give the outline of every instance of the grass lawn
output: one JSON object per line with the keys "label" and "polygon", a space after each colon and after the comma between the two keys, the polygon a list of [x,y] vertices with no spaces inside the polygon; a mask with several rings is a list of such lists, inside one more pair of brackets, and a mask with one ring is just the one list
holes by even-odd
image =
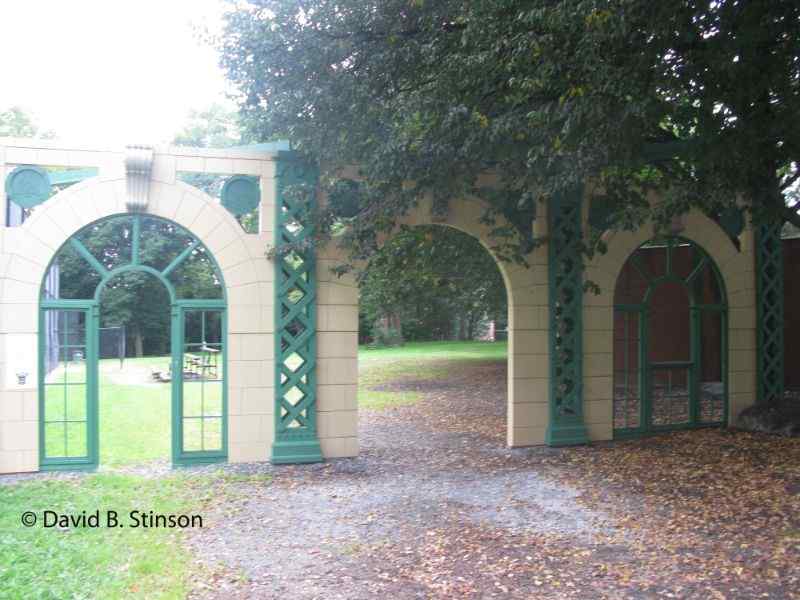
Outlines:
{"label": "grass lawn", "polygon": [[411,342],[400,347],[382,348],[370,348],[363,346],[359,348],[359,377],[358,404],[360,408],[378,410],[383,408],[413,404],[421,398],[421,394],[413,391],[378,391],[370,388],[394,381],[431,379],[441,376],[445,376],[455,363],[461,364],[471,361],[503,361],[507,357],[507,342],[470,342]]}
{"label": "grass lawn", "polygon": [[[130,528],[24,528],[19,521],[23,511],[33,511],[40,519],[44,510],[73,514],[115,510],[126,523],[130,510],[153,511],[164,514],[201,513],[205,502],[220,501],[220,491],[239,476],[222,473],[200,476],[177,472],[167,477],[149,477],[117,471],[101,472],[73,478],[49,478],[0,486],[0,598],[51,599],[184,598],[191,580],[202,576],[196,563],[180,543],[176,529]],[[133,385],[125,379],[137,379],[131,372],[149,372],[151,365],[166,365],[168,358],[126,359],[126,373],[120,372],[116,360],[103,360],[100,365],[100,446],[101,466],[117,466],[169,458],[170,432],[170,384]],[[505,360],[506,343],[466,342],[411,343],[399,348],[359,349],[360,373],[359,405],[365,408],[378,408],[416,402],[420,394],[370,391],[369,387],[400,379],[423,379],[446,373],[454,361]]]}
{"label": "grass lawn", "polygon": [[[115,383],[120,379],[117,359],[100,360],[99,417],[100,438],[99,442],[100,462],[102,466],[117,466],[169,458],[171,441],[171,385],[167,383],[150,383],[143,385]],[[149,373],[151,367],[156,366],[166,369],[170,357],[146,357],[125,360],[125,370]]]}

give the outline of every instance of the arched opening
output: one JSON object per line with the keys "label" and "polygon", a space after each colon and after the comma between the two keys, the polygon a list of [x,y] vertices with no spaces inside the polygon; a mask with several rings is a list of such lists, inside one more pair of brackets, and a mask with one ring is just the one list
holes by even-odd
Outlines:
{"label": "arched opening", "polygon": [[219,269],[202,243],[186,230],[166,219],[139,214],[111,216],[81,229],[64,244],[52,260],[42,284],[40,309],[40,464],[43,469],[95,467],[101,456],[116,464],[155,457],[155,453],[170,447],[173,463],[212,462],[227,458],[225,371],[226,367],[226,322],[224,286]]}
{"label": "arched opening", "polygon": [[[442,450],[460,448],[471,436],[477,436],[491,445],[502,446],[507,436],[508,302],[505,282],[495,259],[476,237],[450,226],[440,225],[420,225],[402,228],[386,242],[365,267],[359,282],[359,405],[363,427],[371,427],[388,410],[412,428],[434,424],[433,435],[425,444],[442,443]],[[368,442],[372,437],[365,430],[362,438]],[[453,434],[464,437],[456,443]]]}
{"label": "arched opening", "polygon": [[613,350],[614,434],[617,438],[664,430],[725,424],[727,411],[726,336],[727,307],[722,281],[712,260],[698,244],[682,238],[671,237],[651,241],[639,247],[626,261],[617,280],[614,301],[614,346]]}

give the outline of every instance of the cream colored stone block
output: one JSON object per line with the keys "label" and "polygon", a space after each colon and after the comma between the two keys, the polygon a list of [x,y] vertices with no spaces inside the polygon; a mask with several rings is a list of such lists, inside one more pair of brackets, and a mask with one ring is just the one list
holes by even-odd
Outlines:
{"label": "cream colored stone block", "polygon": [[39,417],[39,412],[38,391],[25,391],[23,394],[23,420],[28,421],[37,421]]}
{"label": "cream colored stone block", "polygon": [[597,441],[608,441],[613,440],[613,427],[612,423],[588,423],[587,426],[589,439],[594,442]]}
{"label": "cream colored stone block", "polygon": [[244,389],[240,385],[232,384],[229,376],[227,382],[228,386],[227,399],[228,415],[242,415],[242,403],[243,393]]}
{"label": "cream colored stone block", "polygon": [[[33,284],[37,287],[37,292],[33,296],[38,299],[38,287],[41,282],[44,272],[43,266],[18,255],[5,255],[4,258],[7,257],[8,264],[4,274],[7,278],[21,282]],[[3,259],[0,263],[7,262]]]}
{"label": "cream colored stone block", "polygon": [[272,387],[249,387],[243,389],[241,414],[246,415],[272,415],[275,399],[275,389]]}
{"label": "cream colored stone block", "polygon": [[510,333],[513,336],[514,352],[520,354],[548,354],[548,340],[547,331],[543,330],[521,330],[515,329]]}
{"label": "cream colored stone block", "polygon": [[32,164],[41,164],[39,160],[39,150],[34,148],[11,147],[7,147],[5,161],[11,165]]}
{"label": "cream colored stone block", "polygon": [[324,305],[358,305],[358,289],[354,287],[330,283],[318,282],[318,303]]}
{"label": "cream colored stone block", "polygon": [[232,306],[246,306],[261,305],[265,303],[261,293],[261,288],[258,283],[253,282],[245,285],[239,285],[235,287],[228,287],[227,292],[228,303]]}
{"label": "cream colored stone block", "polygon": [[519,306],[509,305],[509,329],[532,330],[544,329],[547,328],[547,320],[542,320],[542,314],[541,307],[537,306]]}
{"label": "cream colored stone block", "polygon": [[245,388],[254,387],[268,387],[272,385],[272,379],[274,364],[270,361],[228,361],[228,374],[231,384]]}
{"label": "cream colored stone block", "polygon": [[242,236],[242,232],[237,230],[238,224],[234,225],[226,221],[220,221],[210,234],[206,236],[205,241],[207,248],[215,255],[227,247],[236,239]]}
{"label": "cream colored stone block", "polygon": [[256,284],[257,280],[254,267],[251,260],[246,260],[236,265],[225,269],[223,273],[223,277],[226,285],[230,290],[241,286]]}
{"label": "cream colored stone block", "polygon": [[320,439],[326,438],[347,437],[353,437],[357,435],[357,422],[358,420],[356,411],[344,411],[326,412],[318,411],[317,416],[317,422],[319,435]]}
{"label": "cream colored stone block", "polygon": [[0,425],[0,450],[7,451],[32,450],[36,450],[38,442],[38,423],[34,421],[3,421]]}
{"label": "cream colored stone block", "polygon": [[176,172],[177,162],[176,157],[162,154],[156,154],[153,161],[152,178],[153,180],[168,184],[174,183],[176,179]]}
{"label": "cream colored stone block", "polygon": [[509,353],[510,360],[513,361],[513,370],[515,378],[545,378],[549,376],[549,359],[547,354],[538,354],[532,355],[515,352],[513,354]]}
{"label": "cream colored stone block", "polygon": [[584,400],[584,417],[585,423],[590,424],[596,423],[599,424],[607,424],[613,422],[613,400]]}
{"label": "cream colored stone block", "polygon": [[2,391],[0,394],[0,421],[22,421],[24,418],[24,393],[20,391]]}
{"label": "cream colored stone block", "polygon": [[317,327],[318,331],[329,331],[358,332],[358,307],[354,305],[320,305],[317,311]]}
{"label": "cream colored stone block", "polygon": [[175,169],[179,172],[203,172],[205,159],[201,157],[193,156],[179,156],[175,158],[176,162]]}
{"label": "cream colored stone block", "polygon": [[233,443],[229,444],[228,460],[232,463],[263,462],[269,460],[270,452],[269,443],[261,442],[263,443]]}
{"label": "cream colored stone block", "polygon": [[357,361],[350,358],[319,358],[317,362],[318,384],[321,385],[330,384],[334,385],[347,384],[357,384]]}
{"label": "cream colored stone block", "polygon": [[226,270],[245,261],[249,261],[250,257],[244,244],[241,239],[236,239],[219,251],[214,253],[214,257],[219,267],[223,272],[223,277]]}
{"label": "cream colored stone block", "polygon": [[35,333],[38,329],[38,305],[34,303],[28,303],[26,304],[6,304],[0,305],[0,331],[7,333]]}
{"label": "cream colored stone block", "polygon": [[233,161],[232,159],[220,158],[214,158],[210,157],[205,159],[204,172],[208,173],[229,174],[234,174]]}
{"label": "cream colored stone block", "polygon": [[752,350],[735,350],[731,349],[729,352],[729,372],[744,371],[756,371],[756,353]]}
{"label": "cream colored stone block", "polygon": [[272,360],[274,357],[274,336],[262,333],[254,333],[240,336],[242,346],[242,359],[247,360]]}
{"label": "cream colored stone block", "polygon": [[228,420],[229,424],[230,445],[239,444],[266,443],[268,440],[267,434],[262,425],[261,415],[230,415]]}
{"label": "cream colored stone block", "polygon": [[321,450],[324,458],[328,459],[353,457],[357,456],[359,451],[358,440],[356,437],[350,437],[348,438],[324,438],[320,439]]}
{"label": "cream colored stone block", "polygon": [[3,298],[5,302],[12,303],[33,303],[38,301],[40,288],[38,284],[19,281],[12,279],[6,279],[3,283]]}
{"label": "cream colored stone block", "polygon": [[0,473],[12,473],[33,472],[38,471],[38,457],[36,451],[0,451]]}
{"label": "cream colored stone block", "polygon": [[200,235],[193,228],[193,224],[201,212],[205,208],[206,202],[197,192],[187,192],[182,198],[174,214],[173,220],[195,235]]}
{"label": "cream colored stone block", "polygon": [[755,329],[756,325],[756,316],[755,311],[750,308],[729,308],[729,325],[731,329]]}
{"label": "cream colored stone block", "polygon": [[353,411],[357,410],[357,385],[317,385],[317,409],[322,412],[343,411]]}
{"label": "cream colored stone block", "polygon": [[357,359],[358,351],[358,334],[354,332],[331,332],[319,331],[317,334],[317,356],[327,358],[350,358]]}
{"label": "cream colored stone block", "polygon": [[548,422],[549,404],[546,402],[522,403],[518,402],[509,408],[514,412],[511,416],[515,428],[533,428],[546,427]]}
{"label": "cream colored stone block", "polygon": [[608,377],[612,375],[613,367],[613,354],[609,353],[584,354],[584,375],[590,377],[604,376]]}
{"label": "cream colored stone block", "polygon": [[549,390],[548,386],[549,380],[546,378],[530,378],[516,377],[515,373],[515,377],[510,384],[513,390],[513,396],[516,403],[524,403],[529,402],[534,403],[543,402],[547,402],[549,398]]}
{"label": "cream colored stone block", "polygon": [[613,398],[612,378],[613,377],[608,376],[604,377],[584,377],[584,396],[589,399],[596,400],[602,400]]}
{"label": "cream colored stone block", "polygon": [[583,340],[584,346],[583,348],[585,355],[592,354],[605,354],[613,352],[613,339],[610,331],[584,331]]}
{"label": "cream colored stone block", "polygon": [[755,373],[751,371],[740,371],[738,372],[733,372],[729,374],[729,393],[734,394],[750,394],[754,393],[756,388],[755,383]]}
{"label": "cream colored stone block", "polygon": [[209,202],[203,202],[203,207],[191,224],[190,231],[205,242],[210,237],[212,233],[227,217],[221,214],[218,206]]}
{"label": "cream colored stone block", "polygon": [[514,427],[510,432],[510,436],[507,442],[510,447],[518,447],[542,445],[545,443],[545,427],[520,428]]}
{"label": "cream colored stone block", "polygon": [[609,332],[613,330],[613,310],[609,307],[586,306],[583,312],[583,323],[585,331],[604,331]]}
{"label": "cream colored stone block", "polygon": [[733,425],[737,424],[740,413],[745,409],[755,404],[755,394],[754,391],[749,393],[736,393],[729,394],[729,413],[728,417],[729,423]]}
{"label": "cream colored stone block", "polygon": [[729,344],[730,350],[756,350],[756,331],[753,329],[730,329],[728,333]]}
{"label": "cream colored stone block", "polygon": [[228,312],[228,330],[230,334],[260,332],[264,331],[262,324],[262,309],[257,303],[252,305],[229,305]]}

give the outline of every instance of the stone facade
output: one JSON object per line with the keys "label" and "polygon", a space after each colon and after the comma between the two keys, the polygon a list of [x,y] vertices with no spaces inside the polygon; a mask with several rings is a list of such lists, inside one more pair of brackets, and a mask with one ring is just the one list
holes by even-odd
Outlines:
{"label": "stone facade", "polygon": [[[233,150],[166,148],[155,150],[148,213],[174,221],[195,235],[215,257],[225,280],[228,316],[228,458],[232,462],[269,460],[274,434],[274,266],[264,253],[274,240],[276,153]],[[99,174],[67,189],[36,208],[31,217],[18,227],[0,227],[0,473],[38,470],[39,460],[37,365],[39,292],[47,267],[62,244],[84,226],[105,217],[126,212],[123,151],[98,149],[47,141],[0,139],[0,181],[19,164],[98,168]],[[548,256],[546,243],[528,256],[529,268],[498,261],[508,294],[508,399],[507,442],[510,447],[544,444],[549,412]],[[353,277],[332,275],[331,270],[343,257],[331,246],[318,251],[317,369],[318,381],[318,432],[324,457],[347,457],[358,455],[357,410],[358,291]],[[729,304],[729,422],[755,399],[756,359],[755,285],[753,235],[749,229],[742,234],[739,251],[716,224],[698,213],[685,216],[681,235],[699,243],[715,261],[723,276]],[[612,440],[612,356],[613,296],[616,279],[628,255],[653,235],[647,228],[634,233],[618,233],[608,239],[609,251],[587,265],[586,276],[601,287],[600,295],[586,294],[583,311],[584,413],[591,440]],[[258,176],[261,184],[260,226],[257,233],[247,234],[217,200],[175,178],[178,171]],[[454,227],[476,237],[489,250],[489,228],[478,221],[482,210],[478,199],[451,203],[448,215],[432,217],[430,202],[423,202],[403,219],[407,225],[433,224]],[[547,236],[545,211],[541,208],[534,225],[537,238]],[[30,373],[25,384],[18,384],[16,372]],[[4,188],[0,185],[0,204],[5,207]]]}

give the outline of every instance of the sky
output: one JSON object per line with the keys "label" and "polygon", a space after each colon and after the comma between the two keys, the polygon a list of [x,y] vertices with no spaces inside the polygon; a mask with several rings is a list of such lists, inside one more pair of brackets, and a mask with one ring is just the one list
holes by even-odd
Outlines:
{"label": "sky", "polygon": [[0,0],[0,111],[18,105],[32,113],[37,123],[45,129],[53,129],[59,139],[108,145],[167,143],[181,127],[191,109],[204,109],[214,102],[232,103],[226,96],[231,92],[218,65],[217,52],[198,39],[197,28],[218,29],[225,4],[218,0]]}

